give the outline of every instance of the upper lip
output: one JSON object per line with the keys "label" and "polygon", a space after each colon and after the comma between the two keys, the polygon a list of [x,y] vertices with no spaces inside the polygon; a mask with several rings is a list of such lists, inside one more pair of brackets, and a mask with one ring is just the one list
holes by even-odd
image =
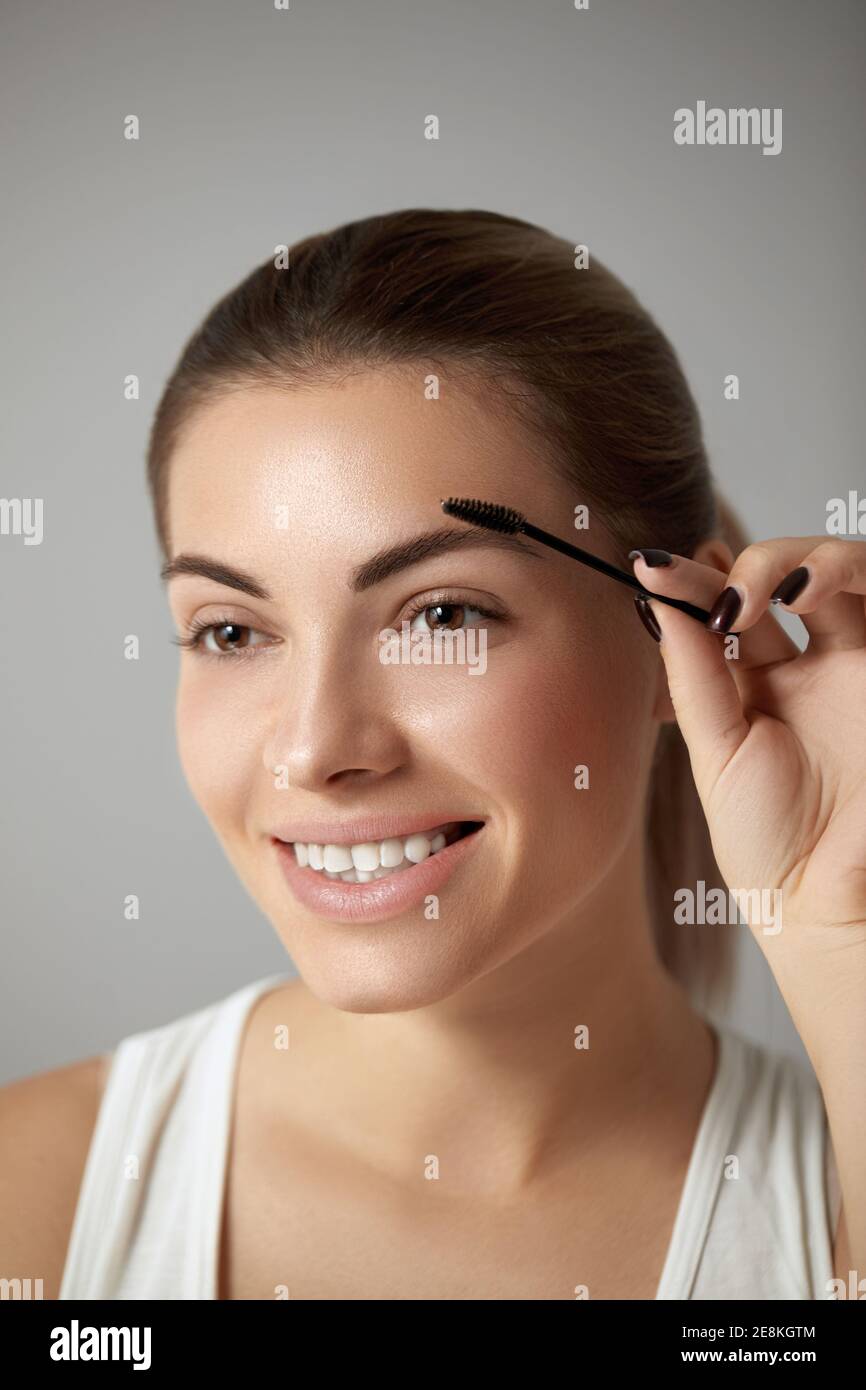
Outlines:
{"label": "upper lip", "polygon": [[403,838],[452,822],[481,821],[481,817],[460,815],[435,810],[419,813],[370,815],[362,820],[298,821],[283,824],[272,832],[272,837],[285,843],[322,844],[359,844],[380,841],[391,838]]}

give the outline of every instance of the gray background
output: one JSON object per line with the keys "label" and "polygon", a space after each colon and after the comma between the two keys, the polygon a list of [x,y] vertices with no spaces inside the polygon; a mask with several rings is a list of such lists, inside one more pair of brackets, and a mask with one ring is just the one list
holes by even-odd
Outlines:
{"label": "gray background", "polygon": [[[415,205],[488,208],[523,217],[591,247],[642,299],[675,344],[702,410],[714,471],[756,537],[823,532],[827,499],[864,486],[863,68],[866,9],[860,0],[590,0],[589,12],[539,0],[294,0],[285,14],[266,0],[87,0],[66,4],[6,0],[2,21],[4,402],[0,495],[45,498],[44,544],[0,535],[2,703],[2,1079],[84,1057],[214,1000],[252,978],[292,968],[272,930],[242,889],[184,784],[174,753],[173,706],[176,659],[144,485],[143,455],[152,409],[181,345],[213,301],[283,242],[379,211]],[[783,151],[773,158],[756,147],[676,147],[672,112],[702,99],[710,106],[783,108]],[[744,927],[733,1021],[745,1033],[806,1058],[762,957]],[[723,400],[722,379],[739,373],[741,401]],[[125,374],[141,376],[141,400],[123,400]],[[126,114],[141,117],[140,142],[122,139]],[[141,920],[124,921],[123,898],[140,894]],[[125,634],[140,636],[141,661],[123,659]],[[422,138],[428,113],[442,122],[439,142]]]}

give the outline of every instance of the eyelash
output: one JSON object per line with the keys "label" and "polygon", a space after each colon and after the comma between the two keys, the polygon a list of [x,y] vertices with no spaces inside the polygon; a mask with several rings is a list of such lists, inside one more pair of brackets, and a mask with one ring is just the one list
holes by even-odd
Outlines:
{"label": "eyelash", "polygon": [[410,611],[405,620],[411,623],[420,614],[431,608],[439,606],[446,607],[461,607],[471,609],[477,612],[484,618],[494,620],[501,619],[504,615],[499,611],[485,607],[480,604],[460,595],[443,593],[432,599],[428,598],[418,601]]}
{"label": "eyelash", "polygon": [[258,648],[249,648],[226,652],[206,651],[201,644],[201,640],[205,634],[225,626],[233,626],[253,632],[260,632],[249,624],[237,624],[227,615],[208,622],[194,621],[187,625],[183,634],[172,639],[175,644],[182,648],[194,651],[199,656],[221,660],[228,658],[236,660],[255,653]]}
{"label": "eyelash", "polygon": [[[228,652],[206,651],[201,644],[201,640],[206,633],[224,626],[235,626],[251,632],[262,632],[250,625],[236,623],[228,616],[205,622],[192,622],[187,625],[183,634],[171,640],[181,648],[194,651],[197,655],[218,660],[246,658],[256,654],[258,647],[242,648]],[[481,605],[457,594],[442,594],[432,599],[428,598],[418,602],[410,611],[404,620],[411,624],[418,615],[433,607],[464,607],[478,612],[483,618],[496,621],[504,616],[501,612]]]}

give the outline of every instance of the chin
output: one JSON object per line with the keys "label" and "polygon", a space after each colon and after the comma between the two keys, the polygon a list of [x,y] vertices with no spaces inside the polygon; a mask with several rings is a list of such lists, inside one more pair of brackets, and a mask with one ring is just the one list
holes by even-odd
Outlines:
{"label": "chin", "polygon": [[[484,973],[489,964],[478,957],[467,961],[465,948],[455,952],[453,937],[428,940],[420,950],[416,928],[397,941],[396,923],[387,924],[393,934],[386,945],[380,940],[369,940],[356,939],[349,943],[314,941],[315,927],[301,939],[296,923],[289,934],[278,933],[306,987],[324,1004],[344,1012],[358,1014],[381,1014],[407,1012],[435,1004],[453,995]],[[440,923],[428,923],[431,928],[440,928]],[[482,944],[475,938],[480,953]]]}

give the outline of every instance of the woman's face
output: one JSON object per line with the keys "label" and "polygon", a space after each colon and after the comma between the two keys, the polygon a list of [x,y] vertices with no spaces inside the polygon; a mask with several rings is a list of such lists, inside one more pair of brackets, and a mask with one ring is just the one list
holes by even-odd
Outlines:
{"label": "woman's face", "polygon": [[[336,1008],[364,1012],[411,1009],[447,997],[570,920],[615,876],[639,818],[658,701],[659,653],[637,621],[629,590],[539,545],[498,543],[441,512],[440,499],[451,495],[483,498],[515,507],[537,524],[611,559],[613,549],[591,506],[589,529],[574,530],[574,508],[586,500],[556,479],[489,390],[446,385],[439,400],[426,399],[423,374],[406,370],[353,375],[339,385],[287,390],[253,386],[215,400],[194,415],[171,460],[169,511],[173,561],[186,557],[168,583],[177,630],[212,624],[182,656],[176,715],[180,754],[187,781],[239,876],[273,925],[310,990]],[[297,864],[291,843],[337,846],[324,863],[344,866],[352,845],[397,841],[404,858],[394,872],[352,883]],[[436,627],[466,632],[465,660],[431,662]],[[411,636],[401,649],[417,659],[383,662],[381,634],[406,622]],[[426,534],[443,530],[482,542],[391,553]],[[446,846],[415,865],[434,832],[446,825]],[[471,823],[481,827],[451,843]]]}

